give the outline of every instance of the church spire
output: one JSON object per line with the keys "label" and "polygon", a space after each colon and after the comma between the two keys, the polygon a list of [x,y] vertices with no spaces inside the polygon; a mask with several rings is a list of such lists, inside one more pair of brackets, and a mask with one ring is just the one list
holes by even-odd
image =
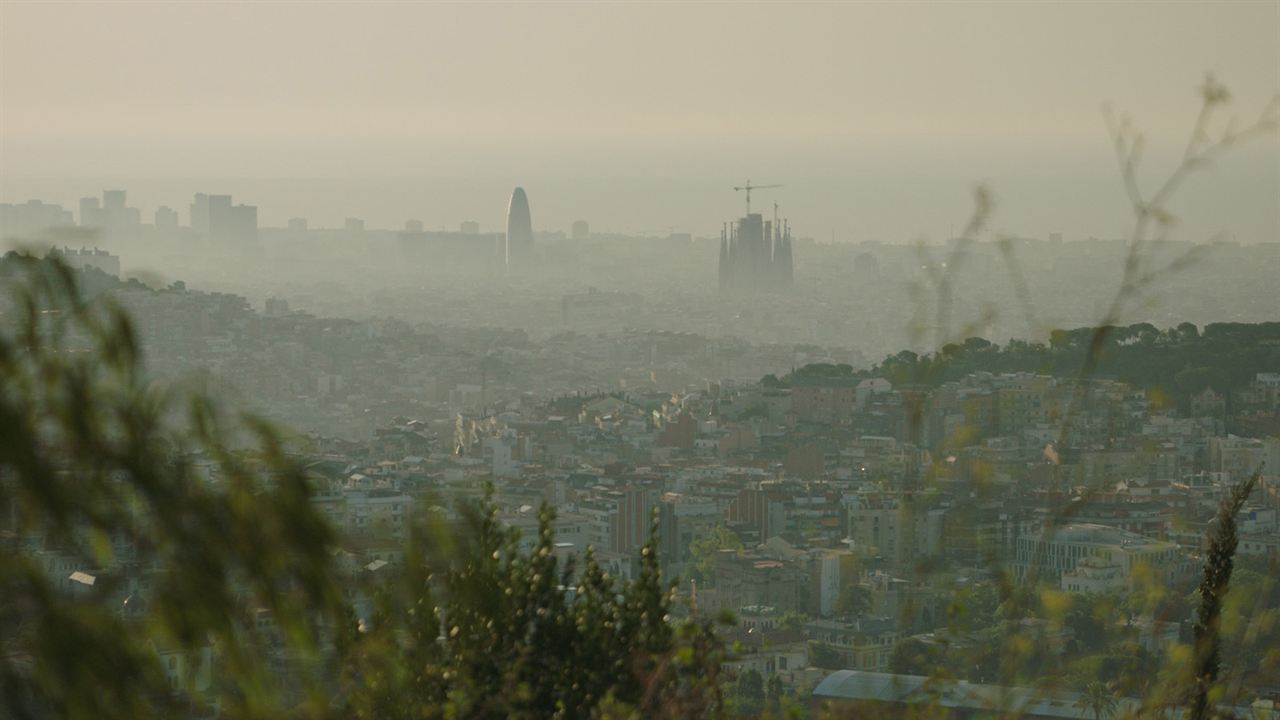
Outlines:
{"label": "church spire", "polygon": [[719,289],[722,294],[729,289],[731,282],[731,275],[730,254],[727,230],[727,225],[722,227],[720,247],[718,278],[719,282]]}

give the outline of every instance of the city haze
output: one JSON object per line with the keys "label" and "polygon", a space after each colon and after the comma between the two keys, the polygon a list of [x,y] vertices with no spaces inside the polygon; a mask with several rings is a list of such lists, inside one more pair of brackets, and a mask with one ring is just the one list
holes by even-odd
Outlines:
{"label": "city haze", "polygon": [[[775,197],[805,236],[842,241],[942,241],[969,213],[971,184],[988,182],[1000,204],[990,229],[1017,234],[1115,237],[1125,233],[1128,216],[1101,113],[1104,102],[1129,113],[1148,137],[1148,164],[1157,174],[1179,155],[1197,107],[1195,81],[1212,71],[1230,86],[1243,112],[1251,112],[1280,86],[1279,4],[1006,4],[620,5],[59,4],[5,3],[0,18],[0,202],[38,197],[66,205],[110,187],[128,187],[131,201],[148,213],[158,205],[184,208],[194,191],[224,192],[260,206],[260,224],[277,228],[296,215],[331,228],[356,215],[373,227],[397,228],[409,217],[436,229],[474,218],[487,230],[501,230],[509,188],[522,184],[533,197],[535,230],[562,230],[584,216],[599,230],[647,235],[674,229],[709,236],[741,203],[730,187],[749,179],[788,185]],[[1193,200],[1181,206],[1181,239],[1204,240],[1218,232],[1244,243],[1273,240],[1279,230],[1280,158],[1274,143],[1262,143],[1196,178]]]}
{"label": "city haze", "polygon": [[1280,26],[1280,0],[1252,2],[300,2],[296,0],[0,2],[0,717],[69,720],[233,720],[237,718],[617,718],[735,720],[919,717],[1125,720],[1144,717],[1280,719]]}

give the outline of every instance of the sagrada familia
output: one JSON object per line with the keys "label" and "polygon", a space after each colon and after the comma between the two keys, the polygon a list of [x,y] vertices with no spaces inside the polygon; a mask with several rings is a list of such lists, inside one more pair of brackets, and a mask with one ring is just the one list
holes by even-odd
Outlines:
{"label": "sagrada familia", "polygon": [[719,289],[722,294],[752,294],[789,291],[793,285],[792,243],[789,223],[785,220],[765,221],[760,213],[751,213],[722,228],[719,267]]}

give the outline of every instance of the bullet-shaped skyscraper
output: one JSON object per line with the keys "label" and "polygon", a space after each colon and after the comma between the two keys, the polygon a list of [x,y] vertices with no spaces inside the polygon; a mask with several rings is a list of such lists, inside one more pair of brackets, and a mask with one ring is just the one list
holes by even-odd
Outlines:
{"label": "bullet-shaped skyscraper", "polygon": [[530,263],[532,254],[533,236],[529,206],[525,191],[520,187],[516,187],[512,194],[508,210],[505,261],[508,270],[516,270],[526,268]]}

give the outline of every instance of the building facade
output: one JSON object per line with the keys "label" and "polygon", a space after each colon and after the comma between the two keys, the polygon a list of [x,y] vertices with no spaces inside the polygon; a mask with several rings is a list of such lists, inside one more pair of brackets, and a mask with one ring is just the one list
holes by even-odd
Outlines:
{"label": "building facade", "polygon": [[757,294],[763,292],[785,292],[793,286],[792,240],[789,224],[786,220],[765,221],[760,213],[751,213],[722,228],[719,267],[719,290],[725,294]]}

